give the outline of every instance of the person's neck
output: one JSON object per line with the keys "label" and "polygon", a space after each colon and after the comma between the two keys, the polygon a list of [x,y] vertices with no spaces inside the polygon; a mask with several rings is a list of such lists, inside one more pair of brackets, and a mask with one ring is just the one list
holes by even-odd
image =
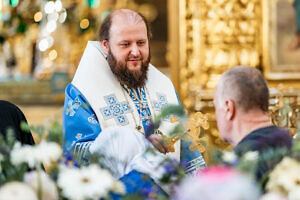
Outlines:
{"label": "person's neck", "polygon": [[266,127],[271,126],[272,124],[271,120],[268,114],[268,113],[257,110],[253,110],[246,113],[240,113],[240,115],[234,127],[236,127],[235,134],[236,132],[235,137],[232,145],[235,146],[245,137],[250,133],[255,130]]}

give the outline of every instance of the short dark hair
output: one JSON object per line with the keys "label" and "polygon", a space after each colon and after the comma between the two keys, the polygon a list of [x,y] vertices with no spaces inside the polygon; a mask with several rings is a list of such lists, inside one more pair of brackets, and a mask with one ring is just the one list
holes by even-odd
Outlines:
{"label": "short dark hair", "polygon": [[[117,10],[112,12],[103,20],[103,21],[100,27],[99,32],[99,36],[98,36],[100,41],[105,40],[109,41],[110,35],[110,30],[112,23],[113,16],[117,13],[114,12],[121,10]],[[152,37],[152,34],[150,26],[148,22],[144,16],[140,13],[136,11],[132,10],[131,11],[133,12],[142,18],[142,19],[146,26],[147,32],[147,36],[149,41]]]}
{"label": "short dark hair", "polygon": [[222,90],[222,97],[229,96],[237,103],[239,107],[246,111],[253,109],[259,109],[265,112],[268,112],[269,102],[269,90],[266,81],[260,71],[253,67],[245,66],[238,66],[230,69],[225,72],[222,76],[221,86]]}

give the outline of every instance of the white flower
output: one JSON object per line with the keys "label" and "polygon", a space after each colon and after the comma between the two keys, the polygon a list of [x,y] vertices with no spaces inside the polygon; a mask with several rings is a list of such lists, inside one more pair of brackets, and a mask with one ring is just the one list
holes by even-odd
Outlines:
{"label": "white flower", "polygon": [[222,156],[222,158],[225,162],[229,162],[230,163],[234,162],[237,158],[236,154],[233,152],[224,152]]}
{"label": "white flower", "polygon": [[17,142],[16,142],[14,146],[12,151],[11,152],[11,162],[15,165],[19,165],[22,163],[29,163],[27,164],[31,167],[34,167],[36,163],[35,164],[34,148],[34,147],[29,145],[25,145],[21,146],[21,143]]}
{"label": "white flower", "polygon": [[298,187],[300,186],[296,187],[290,192],[288,196],[288,200],[300,200],[300,187]]}
{"label": "white flower", "polygon": [[62,150],[60,146],[57,143],[53,142],[47,142],[41,141],[43,142],[39,143],[35,153],[39,161],[46,165],[46,166],[49,165],[54,162],[58,161],[62,154]]}
{"label": "white flower", "polygon": [[102,197],[106,197],[109,191],[111,191],[114,187],[115,180],[110,173],[106,170],[100,168],[94,164],[87,167],[82,167],[81,169],[75,168],[61,168],[58,179],[58,185],[62,190],[62,194],[66,197],[73,200],[95,199],[96,200],[100,199]]}
{"label": "white flower", "polygon": [[258,151],[249,151],[243,155],[243,158],[247,161],[256,161],[258,159],[258,155],[259,155]]}
{"label": "white flower", "polygon": [[43,141],[37,145],[33,146],[29,145],[23,145],[22,147],[20,143],[16,143],[11,153],[11,161],[14,165],[18,165],[22,163],[26,163],[32,168],[42,163],[46,165],[46,166],[51,164],[53,162],[57,162],[60,157],[62,153],[62,151],[60,147],[57,143],[51,142],[45,142]]}
{"label": "white flower", "polygon": [[266,186],[267,191],[276,192],[280,192],[284,194],[288,194],[288,193],[296,188],[300,188],[300,175],[299,171],[300,167],[300,163],[294,159],[287,157],[286,157],[278,164],[277,164],[273,171],[270,173],[269,180]]}
{"label": "white flower", "polygon": [[123,183],[119,181],[115,181],[111,190],[113,192],[120,194],[126,194],[126,192],[125,187]]}
{"label": "white flower", "polygon": [[24,183],[20,182],[10,182],[8,183],[7,183],[0,188],[0,200],[38,200],[38,199],[33,189]]}
{"label": "white flower", "polygon": [[267,193],[261,196],[259,200],[287,200],[287,198],[280,193],[276,192],[269,192],[271,193]]}
{"label": "white flower", "polygon": [[[37,193],[39,189],[39,180],[42,193],[42,199],[40,200],[58,200],[58,194],[57,189],[55,184],[50,178],[44,171],[36,172],[38,171],[31,171],[33,172],[26,173],[24,178],[24,182],[31,186],[35,191]],[[40,181],[39,179],[40,177]]]}

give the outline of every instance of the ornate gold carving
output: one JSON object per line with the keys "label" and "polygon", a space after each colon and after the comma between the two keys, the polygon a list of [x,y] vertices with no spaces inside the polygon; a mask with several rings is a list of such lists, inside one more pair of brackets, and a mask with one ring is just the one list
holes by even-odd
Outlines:
{"label": "ornate gold carving", "polygon": [[230,67],[237,65],[249,65],[255,67],[259,65],[260,47],[261,8],[260,0],[184,0],[180,7],[181,19],[181,47],[180,80],[181,84],[180,91],[184,104],[187,108],[192,109],[195,102],[194,98],[190,96],[190,90],[199,89],[210,90],[214,88],[218,79],[220,74]]}
{"label": "ornate gold carving", "polygon": [[[185,107],[192,113],[196,111],[200,111],[204,113],[209,113],[208,120],[210,124],[210,128],[204,133],[209,136],[209,147],[230,148],[230,146],[222,141],[218,132],[214,113],[214,109],[212,101],[213,97],[213,91],[220,76],[225,70],[236,65],[249,65],[255,67],[262,66],[270,76],[271,62],[270,52],[274,56],[275,49],[271,48],[274,43],[276,35],[274,28],[275,20],[275,6],[277,2],[286,2],[287,0],[248,0],[183,0],[179,2],[179,38],[179,55],[175,54],[172,59],[179,60],[179,66],[172,64],[172,70],[177,70],[178,77],[179,93]],[[300,91],[289,89],[290,87],[299,88],[299,81],[295,80],[281,81],[286,87],[275,91],[271,88],[270,113],[273,123],[281,127],[288,127],[292,134],[297,130],[297,122],[300,118],[299,112],[300,108]],[[273,87],[278,88],[278,82],[274,81],[269,81],[269,87]],[[277,80],[288,73],[279,73],[275,76],[271,77]],[[299,74],[294,74],[292,77],[296,78]],[[269,62],[261,63],[262,59]]]}
{"label": "ornate gold carving", "polygon": [[270,103],[270,113],[272,120],[273,123],[279,127],[288,128],[291,134],[294,135],[298,129],[298,124],[300,120],[300,91],[298,90],[291,89],[287,90],[283,88],[283,85],[279,85],[278,89],[272,88],[274,89],[270,89],[271,96]]}
{"label": "ornate gold carving", "polygon": [[[291,135],[295,135],[296,131],[300,128],[298,124],[300,120],[300,89],[285,88],[282,84],[275,88],[270,88],[270,102],[269,111],[271,119],[273,124],[279,127],[286,128],[290,131]],[[216,147],[224,149],[225,148],[230,148],[230,145],[222,141],[217,129],[216,120],[214,113],[214,107],[212,102],[213,96],[213,91],[202,91],[202,97],[194,93],[191,95],[198,97],[196,98],[195,109],[200,110],[205,113],[210,113],[206,116],[208,116],[208,121],[210,125],[209,129],[205,131],[205,135],[209,138],[209,147]]]}
{"label": "ornate gold carving", "polygon": [[205,135],[202,129],[206,130],[209,129],[208,116],[207,114],[204,114],[200,112],[195,112],[197,113],[192,113],[189,117],[187,124],[188,129],[186,137],[187,140],[192,141],[192,143],[190,147],[190,150],[193,151],[197,150],[203,153],[206,151],[206,146],[208,142],[208,135]]}
{"label": "ornate gold carving", "polygon": [[[255,67],[259,66],[260,62],[261,48],[261,0],[185,0],[180,2],[179,6],[180,20],[179,25],[180,29],[179,40],[180,53],[179,76],[180,88],[179,92],[185,106],[190,111],[201,111],[205,113],[209,113],[208,118],[211,128],[205,131],[206,141],[209,142],[209,147],[230,148],[229,144],[222,141],[216,127],[213,104],[212,102],[213,96],[213,91],[220,76],[225,70],[236,65],[249,65]],[[201,142],[197,148],[201,150]]]}

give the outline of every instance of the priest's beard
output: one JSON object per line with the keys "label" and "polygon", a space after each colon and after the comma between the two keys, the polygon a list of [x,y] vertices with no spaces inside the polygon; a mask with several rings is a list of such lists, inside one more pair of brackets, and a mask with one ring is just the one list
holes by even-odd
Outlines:
{"label": "priest's beard", "polygon": [[[112,53],[109,47],[109,50],[107,58],[108,63],[113,73],[117,78],[121,84],[124,84],[130,88],[137,88],[142,87],[145,85],[147,78],[148,67],[150,60],[150,53],[146,61],[142,61],[142,65],[139,71],[131,71],[127,68],[127,64],[126,63],[129,59],[129,57],[126,58],[125,62],[118,62],[113,54],[112,54]],[[143,58],[140,59],[143,60]]]}

